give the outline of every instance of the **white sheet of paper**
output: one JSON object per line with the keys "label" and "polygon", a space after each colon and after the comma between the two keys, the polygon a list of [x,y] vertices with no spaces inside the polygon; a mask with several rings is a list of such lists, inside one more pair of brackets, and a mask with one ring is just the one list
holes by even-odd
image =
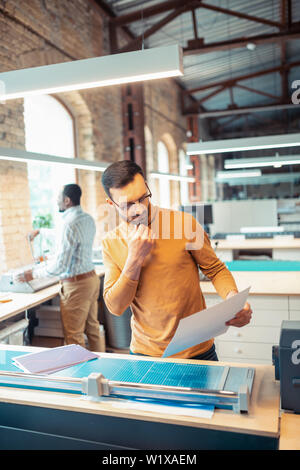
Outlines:
{"label": "white sheet of paper", "polygon": [[180,320],[175,334],[164,352],[163,357],[167,357],[208,340],[226,332],[229,327],[224,324],[230,320],[241,310],[242,310],[249,294],[250,287],[223,301],[218,304],[196,313]]}
{"label": "white sheet of paper", "polygon": [[27,373],[38,374],[50,374],[89,360],[98,358],[97,354],[88,350],[77,344],[72,344],[53,348],[49,348],[36,352],[14,357],[13,359],[13,363]]}
{"label": "white sheet of paper", "polygon": [[196,408],[191,406],[190,408],[186,407],[175,406],[168,406],[161,404],[157,404],[139,403],[127,401],[125,402],[111,402],[111,405],[116,408],[131,409],[136,410],[147,411],[157,413],[163,413],[173,415],[180,415],[194,417],[211,419],[214,414],[214,406],[205,406]]}

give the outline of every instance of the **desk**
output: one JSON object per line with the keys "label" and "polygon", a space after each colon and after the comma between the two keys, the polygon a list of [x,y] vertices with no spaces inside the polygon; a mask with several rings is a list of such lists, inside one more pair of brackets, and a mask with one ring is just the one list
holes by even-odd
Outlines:
{"label": "desk", "polygon": [[215,249],[217,256],[223,261],[230,261],[234,259],[234,251],[237,250],[252,251],[254,252],[258,250],[270,250],[273,259],[282,260],[300,260],[300,238],[294,239],[293,238],[287,239],[282,238],[264,239],[226,240],[219,240],[215,239],[211,240],[213,248],[217,242],[217,246]]}
{"label": "desk", "polygon": [[280,429],[280,437],[279,450],[300,450],[300,415],[298,414],[288,413],[284,412],[281,416],[280,421],[281,424]]}
{"label": "desk", "polygon": [[[300,296],[300,272],[282,271],[231,271],[232,274],[235,280],[239,291],[251,286],[250,295],[263,296],[263,295],[280,297],[285,296]],[[200,283],[202,291],[204,295],[216,294],[216,291],[212,283],[204,281]]]}
{"label": "desk", "polygon": [[[241,362],[250,362],[272,364],[272,346],[279,343],[280,328],[283,320],[300,320],[300,272],[285,271],[231,271],[239,291],[251,286],[249,297],[249,302],[253,311],[251,323],[243,328],[230,327],[226,333],[216,338],[216,345],[219,359],[226,361]],[[211,306],[221,301],[212,283],[208,282],[200,282],[201,287],[207,307]]]}
{"label": "desk", "polygon": [[[13,317],[18,314],[43,303],[56,297],[59,293],[60,288],[60,284],[58,283],[53,285],[39,291],[32,293],[17,293],[11,292],[7,293],[7,298],[12,299],[12,301],[4,304],[0,304],[0,321]],[[100,276],[104,276],[104,267],[100,265],[95,267],[96,274]]]}
{"label": "desk", "polygon": [[[0,387],[0,436],[1,448],[6,449],[163,449],[272,449],[278,448],[279,430],[279,383],[274,381],[274,371],[272,366],[254,365],[256,369],[249,414],[236,414],[228,410],[216,410],[212,419],[180,416],[131,409],[115,408],[111,403],[93,402],[76,395],[70,396],[69,394]],[[14,350],[16,346],[0,346],[0,354],[9,348]],[[18,349],[31,351],[37,349],[18,346]],[[173,359],[174,362],[189,363],[188,360]],[[154,359],[150,360],[169,361],[171,359]],[[217,364],[202,361],[201,364]]]}
{"label": "desk", "polygon": [[51,286],[41,290],[34,293],[17,293],[11,292],[7,293],[7,298],[12,299],[12,301],[1,305],[0,314],[0,321],[2,321],[13,317],[19,313],[26,311],[32,308],[56,297],[59,293],[59,285],[58,283]]}

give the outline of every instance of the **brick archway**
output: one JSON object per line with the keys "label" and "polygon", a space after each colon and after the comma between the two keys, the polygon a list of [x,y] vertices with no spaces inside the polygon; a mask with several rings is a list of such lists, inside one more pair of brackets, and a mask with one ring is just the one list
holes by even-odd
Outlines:
{"label": "brick archway", "polygon": [[[80,92],[72,91],[53,96],[59,100],[63,104],[64,104],[73,117],[74,123],[75,146],[76,152],[75,154],[77,158],[84,159],[91,161],[96,160],[94,138],[94,129],[92,115],[87,103]],[[81,170],[76,170],[77,182],[82,188],[82,208],[94,217],[97,227],[99,224],[99,213],[98,206],[104,202],[103,193],[101,186],[101,173],[93,171]],[[96,240],[95,245],[100,244],[99,234],[99,230],[97,230]]]}

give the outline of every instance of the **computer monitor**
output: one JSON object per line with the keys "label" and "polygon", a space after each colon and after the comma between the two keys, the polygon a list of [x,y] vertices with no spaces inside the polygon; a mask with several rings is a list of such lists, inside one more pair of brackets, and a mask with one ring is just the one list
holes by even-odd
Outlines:
{"label": "computer monitor", "polygon": [[201,224],[206,226],[213,223],[213,211],[212,204],[198,203],[190,205],[181,205],[180,208],[181,211],[186,212],[190,214]]}

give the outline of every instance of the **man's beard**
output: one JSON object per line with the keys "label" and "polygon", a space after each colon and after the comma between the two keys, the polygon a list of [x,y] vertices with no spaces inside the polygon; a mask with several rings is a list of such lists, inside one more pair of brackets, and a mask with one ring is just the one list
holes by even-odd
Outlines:
{"label": "man's beard", "polygon": [[140,214],[132,217],[126,218],[127,223],[133,224],[134,225],[138,225],[142,224],[144,225],[148,225],[149,208],[147,208]]}
{"label": "man's beard", "polygon": [[138,216],[137,216],[130,220],[127,221],[130,223],[136,225],[142,224],[144,225],[148,225],[148,211],[144,211],[146,212],[142,214]]}

